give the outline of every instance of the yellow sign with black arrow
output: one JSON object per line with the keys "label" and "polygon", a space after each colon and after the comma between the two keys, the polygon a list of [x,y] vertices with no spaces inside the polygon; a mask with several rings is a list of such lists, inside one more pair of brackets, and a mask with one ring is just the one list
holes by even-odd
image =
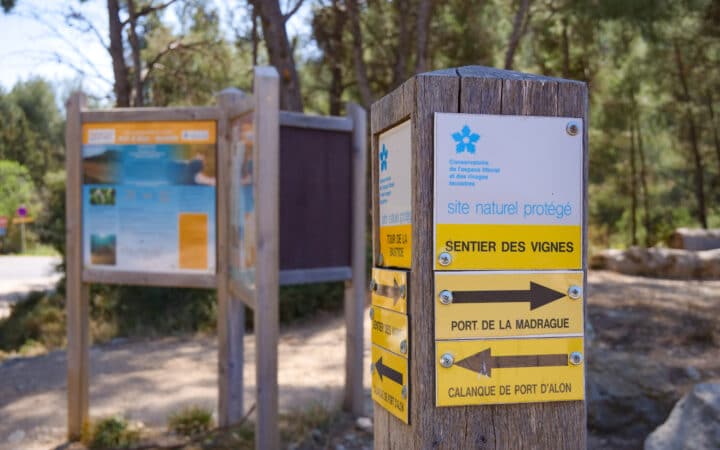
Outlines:
{"label": "yellow sign with black arrow", "polygon": [[409,410],[408,406],[409,400],[408,360],[376,345],[372,345],[372,363],[371,367],[372,379],[372,399],[393,415],[405,423],[409,424]]}

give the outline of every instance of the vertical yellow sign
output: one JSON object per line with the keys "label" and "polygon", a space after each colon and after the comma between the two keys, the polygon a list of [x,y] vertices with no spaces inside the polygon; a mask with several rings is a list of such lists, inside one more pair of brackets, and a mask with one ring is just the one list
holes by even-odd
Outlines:
{"label": "vertical yellow sign", "polygon": [[409,394],[408,371],[408,360],[376,345],[372,345],[372,399],[393,415],[405,423],[409,424],[409,411],[408,404]]}

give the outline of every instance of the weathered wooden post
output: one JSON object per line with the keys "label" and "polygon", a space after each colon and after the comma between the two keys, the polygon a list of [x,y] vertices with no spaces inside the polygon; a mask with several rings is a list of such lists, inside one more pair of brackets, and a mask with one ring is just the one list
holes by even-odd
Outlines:
{"label": "weathered wooden post", "polygon": [[480,67],[464,67],[417,75],[373,105],[371,113],[373,202],[372,388],[375,403],[375,449],[585,449],[586,421],[584,382],[584,293],[586,268],[587,87],[585,83]]}
{"label": "weathered wooden post", "polygon": [[82,127],[81,111],[85,107],[86,97],[82,92],[74,92],[67,101],[66,148],[66,174],[67,178],[66,201],[66,305],[67,327],[67,356],[68,438],[72,440],[79,439],[83,428],[88,422],[89,389],[88,385],[89,373],[89,284],[83,282],[81,274],[83,270],[82,218],[80,214],[82,201],[82,169],[81,165]]}

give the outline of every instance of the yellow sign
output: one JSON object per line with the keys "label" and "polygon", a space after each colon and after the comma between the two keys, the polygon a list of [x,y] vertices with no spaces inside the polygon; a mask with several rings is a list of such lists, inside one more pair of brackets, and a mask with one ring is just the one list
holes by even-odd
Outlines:
{"label": "yellow sign", "polygon": [[553,335],[583,335],[583,272],[517,272],[513,273],[483,272],[435,272],[435,339],[456,339]]}
{"label": "yellow sign", "polygon": [[380,251],[382,255],[382,265],[388,267],[411,268],[411,249],[412,224],[402,224],[404,225],[385,226],[381,226],[379,235],[380,243]]}
{"label": "yellow sign", "polygon": [[372,270],[371,295],[372,305],[381,307],[402,313],[407,313],[407,298],[408,294],[407,287],[407,272],[403,271],[374,268]]}
{"label": "yellow sign", "polygon": [[30,217],[14,217],[12,221],[14,225],[15,224],[21,224],[30,223],[34,222],[34,219]]}
{"label": "yellow sign", "polygon": [[[509,225],[487,224],[436,224],[436,248],[435,269],[440,270],[582,270],[582,234],[580,225]],[[448,264],[442,264],[439,257],[443,253],[449,254],[450,260]]]}
{"label": "yellow sign", "polygon": [[408,330],[408,317],[407,315],[378,307],[371,308],[371,319],[372,323],[371,340],[372,343],[397,354],[403,354],[406,358],[409,351]]}
{"label": "yellow sign", "polygon": [[179,121],[177,122],[123,122],[101,123],[89,123],[83,124],[83,144],[87,145],[98,144],[214,144],[216,140],[216,121]]}
{"label": "yellow sign", "polygon": [[583,338],[578,337],[568,338],[477,340],[436,341],[436,406],[450,406],[496,404],[584,400]]}
{"label": "yellow sign", "polygon": [[372,347],[372,399],[393,415],[405,423],[409,424],[409,411],[408,404],[409,394],[408,371],[408,360],[373,344]]}

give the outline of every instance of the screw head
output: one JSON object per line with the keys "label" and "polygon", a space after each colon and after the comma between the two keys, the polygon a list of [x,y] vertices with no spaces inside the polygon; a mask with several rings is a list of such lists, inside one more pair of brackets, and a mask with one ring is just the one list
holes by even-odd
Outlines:
{"label": "screw head", "polygon": [[377,291],[377,282],[373,279],[371,279],[369,287],[370,287],[370,290],[374,292]]}
{"label": "screw head", "polygon": [[406,399],[408,395],[408,390],[407,385],[403,385],[402,387],[401,394],[403,399]]}
{"label": "screw head", "polygon": [[566,130],[567,134],[571,136],[575,136],[577,135],[579,131],[579,127],[577,123],[575,122],[569,122],[566,126]]}
{"label": "screw head", "polygon": [[454,359],[453,355],[449,353],[446,353],[441,356],[440,361],[441,366],[445,368],[450,368],[454,363]]}
{"label": "screw head", "polygon": [[576,366],[582,364],[584,359],[583,354],[580,352],[575,351],[577,352],[572,352],[569,356],[569,360],[571,364]]}
{"label": "screw head", "polygon": [[408,345],[407,340],[402,340],[400,343],[400,352],[403,354],[407,354],[408,349]]}
{"label": "screw head", "polygon": [[400,298],[404,298],[403,299],[406,297],[406,287],[404,286],[400,286]]}
{"label": "screw head", "polygon": [[369,315],[370,319],[373,319],[374,317],[374,308],[370,308],[369,311]]}
{"label": "screw head", "polygon": [[372,375],[375,371],[375,366],[372,362],[370,365],[370,372]]}
{"label": "screw head", "polygon": [[442,290],[439,294],[439,299],[442,304],[446,305],[451,304],[453,300],[453,296],[451,291],[447,290]]}
{"label": "screw head", "polygon": [[567,293],[569,298],[576,300],[581,298],[582,296],[582,287],[575,285],[571,285],[568,289]]}
{"label": "screw head", "polygon": [[383,255],[381,252],[377,257],[377,263],[380,267],[381,266],[384,264],[384,260]]}
{"label": "screw head", "polygon": [[443,252],[438,255],[438,260],[439,264],[443,266],[447,266],[451,264],[452,260],[452,256],[447,252]]}

